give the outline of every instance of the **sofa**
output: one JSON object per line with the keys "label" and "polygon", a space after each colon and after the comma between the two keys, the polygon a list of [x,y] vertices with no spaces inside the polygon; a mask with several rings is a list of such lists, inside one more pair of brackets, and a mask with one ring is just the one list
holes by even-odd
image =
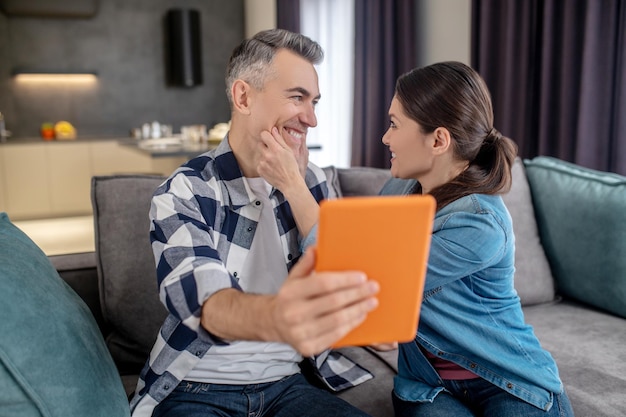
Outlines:
{"label": "sofa", "polygon": [[[48,257],[24,234],[12,224],[5,212],[0,214],[0,380],[0,416],[129,416],[128,401],[166,311],[158,300],[154,266],[148,238],[148,211],[151,194],[164,178],[142,175],[94,176],[92,183],[96,252]],[[515,286],[522,303],[526,320],[532,325],[543,346],[553,354],[577,416],[626,416],[626,177],[594,171],[550,157],[539,157],[529,160],[515,160],[512,190],[503,197],[512,217],[516,238],[516,265]],[[393,416],[390,395],[396,370],[396,351],[378,352],[367,347],[353,347],[340,350],[376,376],[372,380],[337,394],[376,417]],[[331,197],[376,194],[391,177],[388,170],[358,167],[346,169],[326,167]]]}

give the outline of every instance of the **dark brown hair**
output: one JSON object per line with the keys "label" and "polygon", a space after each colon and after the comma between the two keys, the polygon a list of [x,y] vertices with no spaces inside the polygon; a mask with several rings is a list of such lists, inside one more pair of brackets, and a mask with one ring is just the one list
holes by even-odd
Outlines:
{"label": "dark brown hair", "polygon": [[461,197],[474,193],[493,194],[509,191],[511,183],[511,168],[517,153],[517,145],[510,139],[505,137],[493,127],[493,112],[490,94],[483,80],[478,73],[468,66],[459,62],[443,62],[415,69],[403,75],[397,80],[395,93],[406,114],[420,125],[423,133],[431,133],[438,127],[445,127],[451,133],[453,150],[456,159],[469,162],[469,168],[449,182],[433,189],[430,193],[437,201],[438,209]]}

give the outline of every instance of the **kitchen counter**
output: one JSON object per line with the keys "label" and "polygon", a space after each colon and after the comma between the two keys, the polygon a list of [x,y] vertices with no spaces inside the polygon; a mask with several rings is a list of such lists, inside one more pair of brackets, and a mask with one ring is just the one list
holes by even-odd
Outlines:
{"label": "kitchen counter", "polygon": [[215,148],[220,142],[198,143],[186,143],[175,137],[173,138],[165,138],[140,140],[128,138],[118,140],[119,144],[136,149],[145,154],[149,154],[152,158],[175,157],[185,157],[189,159]]}
{"label": "kitchen counter", "polygon": [[[133,147],[149,155],[154,158],[165,157],[176,157],[183,156],[189,159],[215,148],[219,145],[220,141],[214,141],[195,143],[186,143],[175,137],[173,138],[166,138],[154,139],[138,140],[130,138],[119,140],[119,143],[123,145]],[[322,145],[307,145],[309,150],[320,150]]]}
{"label": "kitchen counter", "polygon": [[139,140],[128,137],[110,136],[80,136],[75,139],[69,140],[50,140],[46,141],[39,137],[32,137],[10,138],[5,142],[1,142],[0,146],[5,146],[35,144],[46,144],[52,146],[75,143],[112,142],[116,142],[131,149],[136,149],[145,155],[148,155],[154,158],[177,157],[185,157],[190,158],[205,152],[216,147],[218,143],[182,144],[178,138],[170,138]]}
{"label": "kitchen counter", "polygon": [[[185,156],[155,157],[149,152],[142,151],[136,146],[123,146],[119,141],[129,142],[130,138],[101,136],[87,138],[81,137],[75,140],[53,141],[45,141],[37,137],[25,138],[13,138],[0,145],[0,212],[5,211],[10,215],[12,220],[30,220],[34,219],[89,215],[92,211],[91,198],[91,180],[93,176],[131,174],[147,174],[168,175],[190,158]],[[23,169],[28,166],[36,166],[38,169]],[[168,156],[161,152],[160,156]]]}
{"label": "kitchen counter", "polygon": [[[219,143],[219,141],[215,141],[196,143],[184,143],[178,137],[140,140],[128,137],[110,136],[80,136],[72,140],[54,140],[46,141],[39,137],[10,138],[5,142],[0,142],[0,146],[5,146],[31,144],[39,143],[48,144],[53,146],[71,143],[87,143],[107,141],[115,141],[121,145],[138,151],[153,158],[180,157],[185,157],[189,159],[215,148]],[[309,150],[321,150],[321,145],[312,144],[307,146]]]}
{"label": "kitchen counter", "polygon": [[87,143],[99,141],[115,141],[128,139],[130,138],[123,138],[119,136],[80,136],[75,139],[67,140],[44,140],[40,137],[10,137],[4,142],[0,142],[0,146],[20,145],[37,143],[49,144],[53,145],[57,144],[76,143]]}

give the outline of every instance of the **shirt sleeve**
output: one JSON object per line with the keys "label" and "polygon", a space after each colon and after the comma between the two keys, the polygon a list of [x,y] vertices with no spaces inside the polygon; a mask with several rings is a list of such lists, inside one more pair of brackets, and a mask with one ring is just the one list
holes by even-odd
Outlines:
{"label": "shirt sleeve", "polygon": [[493,214],[487,211],[478,213],[466,212],[457,212],[449,214],[433,232],[430,249],[425,290],[428,291],[477,272],[494,263],[503,256],[506,246],[506,233]]}
{"label": "shirt sleeve", "polygon": [[221,206],[216,189],[199,178],[180,173],[171,178],[158,189],[152,199],[150,213],[151,226],[150,237],[156,265],[160,299],[170,313],[197,333],[200,329],[200,317],[202,305],[207,298],[218,290],[226,288],[240,288],[221,260],[216,247],[216,218]]}

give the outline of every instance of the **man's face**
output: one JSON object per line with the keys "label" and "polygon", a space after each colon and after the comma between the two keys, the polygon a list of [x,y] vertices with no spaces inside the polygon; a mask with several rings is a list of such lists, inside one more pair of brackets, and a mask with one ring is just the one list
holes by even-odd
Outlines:
{"label": "man's face", "polygon": [[262,90],[251,89],[251,116],[255,131],[259,134],[264,130],[271,131],[272,127],[277,127],[284,140],[297,155],[302,146],[306,146],[306,137],[308,128],[317,126],[317,120],[315,114],[315,107],[320,97],[317,74],[313,65],[303,58],[294,53],[287,50],[279,50],[276,55],[272,64],[272,73],[266,79]]}

